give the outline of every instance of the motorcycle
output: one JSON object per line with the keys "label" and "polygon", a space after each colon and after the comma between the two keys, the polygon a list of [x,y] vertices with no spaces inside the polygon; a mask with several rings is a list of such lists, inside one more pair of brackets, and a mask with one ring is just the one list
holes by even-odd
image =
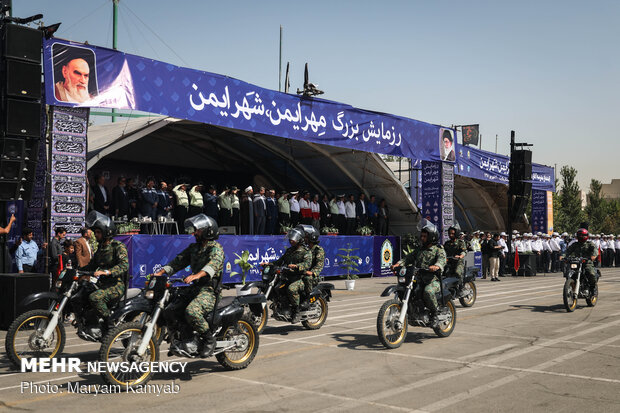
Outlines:
{"label": "motorcycle", "polygon": [[[151,277],[144,297],[152,302],[150,314],[143,321],[123,323],[110,331],[103,341],[99,354],[99,360],[105,362],[150,363],[158,361],[160,351],[156,332],[165,329],[165,339],[170,345],[168,355],[192,358],[200,358],[201,341],[199,335],[185,320],[184,310],[195,295],[193,288],[185,286],[177,286],[166,275]],[[214,310],[205,316],[216,340],[215,348],[212,354],[223,367],[230,370],[245,369],[253,360],[258,350],[259,336],[251,320],[244,316],[244,308],[248,305],[260,304],[266,300],[262,294],[258,294],[235,297],[219,297],[222,289],[231,287],[223,286],[219,277],[215,283],[214,289],[216,298]],[[132,388],[146,384],[152,377],[153,373],[150,369],[140,372],[124,372],[104,370],[101,374],[106,383]],[[146,311],[147,307],[141,302],[136,302],[131,311]]]}
{"label": "motorcycle", "polygon": [[382,344],[386,347],[391,349],[400,347],[404,341],[408,330],[408,325],[433,328],[438,337],[448,337],[455,328],[456,320],[456,313],[452,294],[443,281],[441,274],[439,272],[440,285],[444,286],[437,294],[437,299],[439,306],[437,315],[439,323],[435,326],[431,325],[431,313],[426,307],[423,300],[423,285],[420,278],[420,272],[429,270],[411,266],[407,267],[399,267],[395,269],[398,284],[386,288],[380,296],[387,297],[394,294],[394,298],[385,302],[380,308],[377,319],[377,333]]}
{"label": "motorcycle", "polygon": [[[95,342],[101,341],[106,327],[106,321],[101,318],[91,304],[88,298],[90,294],[100,288],[96,285],[98,278],[93,276],[93,272],[86,272],[73,269],[66,269],[60,273],[50,292],[41,292],[29,295],[22,301],[22,305],[27,305],[42,300],[50,300],[49,310],[32,310],[22,314],[13,321],[8,330],[5,342],[5,349],[8,357],[13,365],[20,366],[22,358],[53,358],[62,353],[66,340],[65,321],[70,321],[73,326],[77,328],[77,336],[84,340]],[[139,294],[141,289],[133,288],[126,291],[125,299],[129,299]],[[119,304],[120,300],[109,304],[112,308]]]}
{"label": "motorcycle", "polygon": [[459,299],[459,301],[463,307],[472,307],[476,301],[477,295],[477,289],[475,283],[478,273],[478,267],[466,267],[463,279],[463,284],[461,285],[457,276],[453,272],[459,258],[452,257],[448,257],[448,265],[446,268],[446,273],[443,278],[444,287],[448,288],[452,296]]}
{"label": "motorcycle", "polygon": [[[598,284],[593,289],[588,285],[587,281],[582,283],[583,274],[587,260],[584,258],[569,258],[565,260],[564,272],[565,282],[563,292],[563,301],[567,312],[573,312],[576,308],[578,298],[585,299],[588,306],[591,307],[595,306],[598,300]],[[600,271],[597,267],[595,276],[597,283],[600,276]]]}
{"label": "motorcycle", "polygon": [[[279,267],[272,265],[266,265],[262,273],[262,281],[249,283],[244,286],[242,290],[247,291],[256,286],[270,303],[268,310],[267,304],[254,304],[249,306],[249,310],[258,332],[261,333],[267,325],[270,308],[273,318],[279,321],[292,322],[292,316],[286,288],[288,284],[301,276],[287,267]],[[320,329],[327,319],[328,311],[328,303],[331,298],[334,285],[330,283],[320,283],[306,296],[302,293],[300,305],[300,317],[302,325],[307,329],[312,330]]]}

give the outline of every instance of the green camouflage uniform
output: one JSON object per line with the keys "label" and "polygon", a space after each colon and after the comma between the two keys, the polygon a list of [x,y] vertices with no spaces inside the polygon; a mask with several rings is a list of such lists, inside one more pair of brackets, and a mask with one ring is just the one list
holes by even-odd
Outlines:
{"label": "green camouflage uniform", "polygon": [[[444,247],[445,253],[447,257],[454,257],[463,254],[467,251],[467,247],[465,241],[460,239],[453,240],[449,239],[449,240],[445,242]],[[459,278],[461,285],[463,282],[465,263],[464,258],[460,258],[456,261],[452,260],[448,260],[448,264],[453,273]]]}
{"label": "green camouflage uniform", "polygon": [[94,235],[94,233],[88,240],[89,245],[91,249],[93,256],[96,252],[98,247],[98,243]]}
{"label": "green camouflage uniform", "polygon": [[107,305],[120,298],[125,293],[125,287],[124,278],[126,278],[128,267],[128,257],[126,247],[122,242],[116,240],[112,240],[106,245],[105,243],[99,244],[97,251],[89,263],[81,269],[86,271],[109,270],[110,275],[101,275],[96,285],[100,288],[89,295],[89,300],[98,313],[103,317],[107,318],[110,314],[110,310]]}
{"label": "green camouflage uniform", "polygon": [[314,286],[318,284],[320,275],[324,267],[325,259],[325,252],[323,248],[317,244],[310,249],[312,256],[312,261],[311,268],[308,270],[313,273],[312,276],[304,275],[303,277],[303,281],[305,288],[306,293],[310,294]]}
{"label": "green camouflage uniform", "polygon": [[594,264],[591,259],[592,256],[598,256],[598,251],[594,243],[590,241],[583,242],[585,243],[575,242],[569,246],[566,251],[565,256],[570,257],[586,258],[587,259],[584,270],[588,281],[592,287],[593,286],[596,285],[596,278],[595,273]]}
{"label": "green camouflage uniform", "polygon": [[[432,245],[428,247],[421,246],[417,248],[398,262],[397,266],[408,266],[413,265],[422,268],[427,268],[433,265],[438,266],[442,272],[446,264],[446,254],[443,247]],[[423,297],[425,304],[432,313],[436,313],[438,308],[436,294],[440,292],[440,286],[439,281],[434,274],[428,271],[421,271],[421,280],[424,287]]]}
{"label": "green camouflage uniform", "polygon": [[170,263],[163,267],[166,273],[171,275],[183,269],[189,265],[193,274],[195,274],[201,271],[205,271],[207,275],[195,281],[191,288],[195,289],[195,295],[193,299],[187,306],[185,310],[185,317],[187,321],[199,334],[203,334],[207,332],[209,328],[208,322],[206,320],[206,315],[214,309],[216,299],[214,289],[210,282],[211,278],[220,277],[222,272],[225,256],[223,248],[217,241],[212,240],[203,245],[202,243],[193,243],[173,259]]}
{"label": "green camouflage uniform", "polygon": [[[280,258],[273,262],[276,266],[287,266],[290,264],[297,264],[297,272],[302,274],[310,269],[312,265],[312,254],[305,246],[300,245],[295,247],[290,246]],[[304,283],[301,277],[299,279],[290,283],[287,288],[287,292],[290,303],[295,308],[299,306],[300,302],[300,293],[304,288]]]}

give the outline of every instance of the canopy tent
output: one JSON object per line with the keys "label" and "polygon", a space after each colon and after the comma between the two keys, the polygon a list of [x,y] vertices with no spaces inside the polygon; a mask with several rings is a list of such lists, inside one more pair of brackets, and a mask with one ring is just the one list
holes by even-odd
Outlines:
{"label": "canopy tent", "polygon": [[[97,125],[88,129],[88,170],[102,169],[107,162],[155,163],[171,167],[200,169],[215,171],[231,176],[241,173],[253,177],[252,183],[260,184],[290,191],[304,189],[319,193],[344,194],[364,192],[368,195],[375,194],[378,200],[385,198],[389,207],[391,232],[398,234],[412,232],[415,228],[417,209],[405,189],[385,163],[377,154],[249,132],[168,117],[162,117],[140,118],[118,123]],[[244,184],[245,182],[227,182],[231,184]]]}

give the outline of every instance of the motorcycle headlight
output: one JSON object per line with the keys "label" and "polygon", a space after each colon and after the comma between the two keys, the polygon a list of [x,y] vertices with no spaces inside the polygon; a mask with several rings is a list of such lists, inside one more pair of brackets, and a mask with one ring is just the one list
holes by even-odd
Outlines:
{"label": "motorcycle headlight", "polygon": [[406,280],[404,276],[399,276],[398,278],[398,282],[401,283],[405,283]]}
{"label": "motorcycle headlight", "polygon": [[152,290],[150,290],[145,293],[145,298],[149,300],[154,298],[154,291]]}
{"label": "motorcycle headlight", "polygon": [[55,287],[60,289],[62,286],[62,282],[61,280],[57,280],[55,284]]}
{"label": "motorcycle headlight", "polygon": [[575,269],[579,266],[576,264],[571,264],[570,268],[573,269]]}

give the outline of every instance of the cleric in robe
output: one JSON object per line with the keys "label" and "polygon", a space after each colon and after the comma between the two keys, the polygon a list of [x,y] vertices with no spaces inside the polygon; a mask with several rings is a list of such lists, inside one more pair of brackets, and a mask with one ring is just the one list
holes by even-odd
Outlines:
{"label": "cleric in robe", "polygon": [[440,152],[441,160],[444,161],[454,162],[455,160],[454,141],[453,136],[451,131],[447,129],[440,129]]}
{"label": "cleric in robe", "polygon": [[56,43],[53,47],[54,83],[54,93],[57,101],[73,103],[83,103],[93,98],[97,93],[97,85],[95,67],[95,57],[93,51],[85,48],[68,46]]}

